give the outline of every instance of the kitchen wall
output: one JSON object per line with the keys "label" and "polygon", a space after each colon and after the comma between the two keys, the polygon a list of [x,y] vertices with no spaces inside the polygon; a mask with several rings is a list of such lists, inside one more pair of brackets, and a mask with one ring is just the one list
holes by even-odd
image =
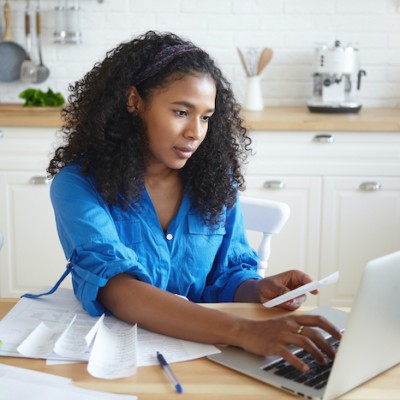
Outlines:
{"label": "kitchen wall", "polygon": [[[113,0],[80,0],[81,44],[55,44],[53,36],[55,25],[54,7],[60,2],[55,0],[44,0],[40,2],[43,12],[43,52],[44,62],[51,70],[50,78],[42,84],[31,86],[45,90],[49,87],[67,96],[69,83],[78,79],[104,56],[105,52],[119,43],[148,30],[172,31],[189,38],[212,54],[226,75],[233,83],[233,87],[239,99],[242,99],[245,83],[245,76],[236,51],[236,46],[264,46],[273,48],[275,55],[263,74],[262,85],[265,105],[303,105],[311,95],[313,50],[316,42],[326,42],[330,44],[339,39],[344,43],[356,43],[360,50],[362,66],[367,72],[358,98],[365,107],[400,107],[400,0]],[[22,0],[9,0],[12,13],[12,32],[15,40],[24,46],[23,13],[26,2]],[[0,102],[19,102],[18,94],[30,84],[15,83],[0,83]],[[4,20],[0,21],[0,34],[4,32]],[[31,0],[30,5],[33,12],[37,0]],[[33,58],[37,61],[37,52],[34,46]],[[1,8],[5,0],[0,0]],[[77,2],[69,0],[69,4]]]}

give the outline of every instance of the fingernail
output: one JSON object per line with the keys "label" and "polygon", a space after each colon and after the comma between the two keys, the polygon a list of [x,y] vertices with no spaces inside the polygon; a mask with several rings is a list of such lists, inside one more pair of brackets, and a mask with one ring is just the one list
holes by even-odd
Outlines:
{"label": "fingernail", "polygon": [[305,299],[304,297],[300,297],[293,299],[290,304],[292,306],[299,307],[304,303]]}
{"label": "fingernail", "polygon": [[308,365],[303,365],[302,367],[302,371],[305,373],[309,372],[310,369]]}

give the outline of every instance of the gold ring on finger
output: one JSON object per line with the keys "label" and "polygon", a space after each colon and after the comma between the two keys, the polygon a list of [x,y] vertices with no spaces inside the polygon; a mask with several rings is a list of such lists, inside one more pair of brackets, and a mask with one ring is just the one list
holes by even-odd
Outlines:
{"label": "gold ring on finger", "polygon": [[297,334],[302,334],[304,327],[304,325],[300,325],[300,326],[297,331]]}

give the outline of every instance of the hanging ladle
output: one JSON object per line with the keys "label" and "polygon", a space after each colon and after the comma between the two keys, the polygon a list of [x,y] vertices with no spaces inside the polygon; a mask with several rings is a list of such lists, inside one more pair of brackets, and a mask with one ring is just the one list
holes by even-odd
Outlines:
{"label": "hanging ladle", "polygon": [[29,11],[29,0],[27,0],[25,11],[25,25],[26,47],[27,45],[26,52],[26,57],[21,66],[20,77],[21,81],[26,82],[36,82],[37,78],[37,65],[32,61],[31,56],[32,37],[31,34],[31,23]]}
{"label": "hanging ladle", "polygon": [[38,0],[37,4],[36,13],[36,24],[37,42],[39,59],[39,63],[37,66],[37,77],[35,81],[35,83],[41,83],[45,81],[49,77],[50,71],[43,63],[42,54],[41,30],[41,22],[40,5],[40,1]]}

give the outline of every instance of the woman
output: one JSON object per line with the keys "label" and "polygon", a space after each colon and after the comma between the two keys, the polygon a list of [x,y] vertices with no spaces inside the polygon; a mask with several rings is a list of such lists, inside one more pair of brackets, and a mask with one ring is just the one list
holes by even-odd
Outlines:
{"label": "woman", "polygon": [[[278,354],[303,371],[309,368],[287,350],[290,343],[307,349],[321,364],[335,353],[313,326],[322,328],[339,338],[340,334],[328,321],[317,316],[289,316],[266,321],[251,321],[206,308],[195,303],[230,301],[263,302],[310,281],[309,277],[297,270],[263,279],[256,272],[258,257],[248,244],[237,194],[245,186],[241,169],[251,142],[239,116],[240,107],[235,100],[229,84],[208,54],[191,43],[171,34],[148,33],[115,48],[82,79],[71,86],[70,104],[63,110],[65,143],[57,149],[48,169],[53,179],[51,193],[59,235],[72,275],[74,290],[86,310],[92,315],[110,312],[121,319],[164,334],[194,341],[239,346],[250,352],[265,355]],[[292,302],[284,307],[295,310],[300,304]]]}

